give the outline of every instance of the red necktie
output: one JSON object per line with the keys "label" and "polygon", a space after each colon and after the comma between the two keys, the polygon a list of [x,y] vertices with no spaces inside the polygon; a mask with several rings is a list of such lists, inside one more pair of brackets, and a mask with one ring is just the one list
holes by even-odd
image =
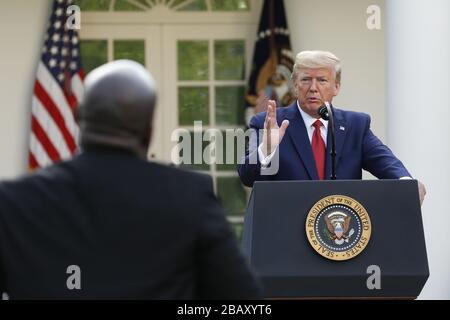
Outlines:
{"label": "red necktie", "polygon": [[315,129],[313,133],[312,142],[312,149],[314,156],[317,170],[318,174],[320,180],[324,180],[324,175],[325,175],[324,171],[325,167],[325,150],[326,152],[325,144],[322,138],[321,133],[320,127],[322,126],[322,122],[320,120],[316,120],[313,125]]}

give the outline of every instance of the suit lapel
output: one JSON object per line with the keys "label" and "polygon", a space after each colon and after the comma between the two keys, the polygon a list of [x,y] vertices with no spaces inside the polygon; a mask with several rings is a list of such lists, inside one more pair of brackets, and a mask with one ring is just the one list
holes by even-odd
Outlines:
{"label": "suit lapel", "polygon": [[289,119],[290,123],[287,129],[287,133],[305,167],[311,180],[317,180],[319,179],[311,146],[306,129],[304,122],[298,109],[297,103],[292,104],[287,111],[287,118]]}
{"label": "suit lapel", "polygon": [[[336,168],[337,168],[341,156],[344,143],[347,136],[347,132],[351,129],[344,119],[342,111],[334,108],[333,107],[335,124],[336,142]],[[331,175],[331,154],[330,156],[331,148],[331,128],[328,128],[327,133],[327,141],[326,164],[326,168],[325,179],[330,179]],[[336,178],[339,179],[339,177]]]}

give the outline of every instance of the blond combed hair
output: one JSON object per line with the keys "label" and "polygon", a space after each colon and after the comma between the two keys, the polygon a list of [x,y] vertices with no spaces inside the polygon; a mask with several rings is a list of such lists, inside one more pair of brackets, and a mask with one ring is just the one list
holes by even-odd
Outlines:
{"label": "blond combed hair", "polygon": [[332,53],[327,51],[314,50],[312,51],[303,51],[297,54],[291,78],[295,84],[298,74],[301,69],[310,68],[314,68],[333,67],[334,71],[334,78],[336,82],[340,84],[341,78],[341,64],[339,58]]}

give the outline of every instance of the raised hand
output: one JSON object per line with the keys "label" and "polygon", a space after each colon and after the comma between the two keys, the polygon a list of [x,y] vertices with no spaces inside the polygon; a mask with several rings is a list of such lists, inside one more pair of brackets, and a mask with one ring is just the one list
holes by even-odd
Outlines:
{"label": "raised hand", "polygon": [[283,138],[285,134],[287,128],[289,124],[289,120],[284,120],[281,125],[281,127],[278,125],[276,117],[276,102],[273,100],[267,100],[268,107],[264,124],[264,129],[262,151],[265,156],[269,155],[276,149]]}

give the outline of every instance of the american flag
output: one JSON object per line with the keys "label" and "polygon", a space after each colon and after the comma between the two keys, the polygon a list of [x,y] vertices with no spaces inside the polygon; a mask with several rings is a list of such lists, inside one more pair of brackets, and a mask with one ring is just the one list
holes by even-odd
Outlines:
{"label": "american flag", "polygon": [[83,94],[83,82],[84,74],[81,66],[79,44],[79,40],[76,30],[67,28],[66,20],[72,12],[67,13],[67,8],[73,4],[73,0],[54,0],[49,23],[45,37],[45,41],[42,51],[42,55],[38,65],[37,73],[32,101],[32,117],[29,156],[29,168],[32,170],[50,165],[54,162],[70,158],[77,150],[78,133],[79,129],[74,114],[76,107]]}

